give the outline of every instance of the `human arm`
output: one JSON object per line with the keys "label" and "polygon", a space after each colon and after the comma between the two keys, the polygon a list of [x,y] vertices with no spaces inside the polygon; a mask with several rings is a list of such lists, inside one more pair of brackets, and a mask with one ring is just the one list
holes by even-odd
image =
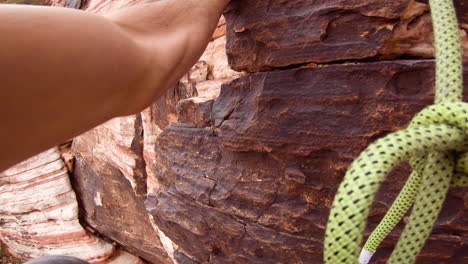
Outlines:
{"label": "human arm", "polygon": [[184,74],[198,59],[204,50],[228,0],[162,0],[139,5],[109,14],[104,17],[76,10],[41,7],[13,6],[0,6],[0,33],[3,37],[0,52],[0,148],[2,152],[0,159],[0,171],[45,149],[79,134],[114,117],[136,113],[160,96]]}

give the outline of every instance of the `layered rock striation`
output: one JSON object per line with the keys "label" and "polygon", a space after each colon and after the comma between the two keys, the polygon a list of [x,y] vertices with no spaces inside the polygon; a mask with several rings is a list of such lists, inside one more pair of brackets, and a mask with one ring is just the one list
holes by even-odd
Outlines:
{"label": "layered rock striation", "polygon": [[26,260],[46,255],[64,255],[75,256],[93,263],[111,263],[115,264],[124,263],[142,264],[140,259],[123,251],[116,249],[113,245],[86,231],[81,225],[78,218],[78,206],[75,194],[71,185],[67,169],[57,148],[53,148],[21,163],[0,174],[0,199],[1,203],[0,216],[0,241],[8,247],[9,252],[18,258]]}

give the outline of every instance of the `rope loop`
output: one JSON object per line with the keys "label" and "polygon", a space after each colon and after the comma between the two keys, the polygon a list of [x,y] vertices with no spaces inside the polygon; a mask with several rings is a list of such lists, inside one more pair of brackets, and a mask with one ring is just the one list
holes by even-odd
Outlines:
{"label": "rope loop", "polygon": [[[375,252],[377,246],[400,219],[413,204],[424,185],[424,172],[432,172],[427,177],[429,187],[434,182],[447,182],[445,188],[432,190],[426,189],[423,193],[440,193],[444,198],[450,184],[455,167],[463,169],[459,174],[461,181],[466,180],[466,161],[468,146],[468,122],[463,121],[468,118],[467,103],[448,103],[431,106],[420,112],[406,129],[389,134],[373,143],[351,164],[337,193],[331,210],[325,236],[325,263],[344,263],[355,264],[359,254],[361,241],[370,207],[377,191],[387,174],[400,163],[411,159],[415,169],[394,204],[401,205],[390,209],[387,215],[391,221],[382,220],[384,229],[379,231],[375,239],[368,238],[369,252]],[[426,216],[435,221],[434,215],[439,213],[434,210]],[[465,158],[459,160],[455,166],[454,155]],[[421,203],[426,206],[431,201]],[[436,202],[444,201],[438,197]],[[403,263],[397,259],[394,263]],[[447,107],[453,110],[447,112]],[[425,225],[430,224],[429,220]]]}
{"label": "rope loop", "polygon": [[[350,166],[336,194],[331,210],[325,234],[324,251],[324,263],[329,264],[357,264],[367,264],[381,242],[403,217],[408,210],[412,207],[408,222],[394,250],[387,263],[402,264],[413,264],[416,258],[430,234],[444,202],[449,186],[468,186],[468,104],[461,101],[463,88],[462,79],[462,54],[455,9],[451,0],[429,0],[433,22],[436,48],[436,62],[435,105],[429,106],[417,114],[406,129],[392,133],[371,144]],[[370,236],[360,254],[361,244],[370,208],[376,193],[386,176],[392,169],[403,161],[409,161],[413,170],[402,190],[381,222]]]}

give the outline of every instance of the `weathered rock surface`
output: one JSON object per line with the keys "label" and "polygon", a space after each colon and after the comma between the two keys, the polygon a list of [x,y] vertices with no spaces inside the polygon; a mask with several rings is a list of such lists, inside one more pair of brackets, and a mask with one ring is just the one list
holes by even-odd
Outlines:
{"label": "weathered rock surface", "polygon": [[[74,167],[72,182],[77,194],[80,207],[80,219],[88,231],[104,239],[99,239],[83,231],[93,241],[98,241],[115,253],[110,254],[125,264],[139,260],[124,251],[116,251],[103,240],[109,241],[152,263],[286,264],[321,263],[323,234],[332,199],[348,165],[368,143],[407,124],[413,114],[432,102],[433,64],[432,57],[433,51],[428,10],[425,1],[401,0],[330,1],[272,0],[235,0],[226,13],[227,21],[221,20],[204,55],[186,76],[162,98],[138,115],[114,119],[76,138],[73,144],[76,162],[67,162],[68,167]],[[467,188],[452,188],[435,229],[417,263],[466,263],[468,202]],[[409,168],[403,164],[391,174],[377,198],[369,219],[369,230],[379,222],[404,182]],[[87,1],[84,6],[88,11],[103,14],[139,2],[131,0],[107,1]],[[394,245],[404,224],[400,224],[377,253],[374,263],[384,263]],[[463,1],[455,1],[459,12],[462,37],[466,40],[467,8]],[[14,218],[8,218],[7,229],[0,222],[0,229],[13,234],[8,242],[17,244],[24,239],[10,228],[18,224]],[[233,69],[253,72],[271,70],[247,75],[229,69],[228,57]],[[54,182],[58,191],[70,184]],[[378,61],[403,57],[414,60]],[[101,256],[103,250],[98,247],[94,254]],[[228,41],[228,55],[223,48]],[[13,188],[8,183],[0,188]]]}
{"label": "weathered rock surface", "polygon": [[145,1],[143,0],[89,0],[85,2],[85,4],[80,7],[88,12],[90,12],[100,14],[104,14],[123,8],[128,7],[133,5]]}
{"label": "weathered rock surface", "polygon": [[50,6],[70,8],[79,9],[84,1],[80,0],[47,0]]}
{"label": "weathered rock surface", "polygon": [[102,263],[117,264],[121,263],[142,264],[140,259],[121,250],[116,250],[114,246],[87,232],[80,224],[78,218],[78,205],[69,180],[68,172],[57,148],[53,148],[13,167],[0,174],[0,199],[1,203],[0,216],[0,240],[14,256],[25,260],[46,255],[67,255],[79,257],[92,263]]}
{"label": "weathered rock surface", "polygon": [[[179,250],[201,263],[321,263],[322,240],[328,212],[335,191],[349,163],[371,141],[391,131],[404,127],[415,113],[432,101],[433,61],[401,61],[312,67],[282,71],[259,73],[243,77],[223,86],[220,96],[214,101],[211,114],[213,123],[205,128],[189,125],[172,124],[162,132],[156,142],[156,176],[160,185],[158,192],[149,196],[146,205],[161,230],[179,246]],[[468,200],[463,188],[452,190],[438,224],[418,263],[459,263],[468,245],[464,239],[468,230],[463,226],[468,210],[463,204]],[[370,225],[375,226],[389,207],[396,192],[401,186],[408,171],[405,166],[395,171],[384,186],[389,186],[380,193],[370,219]],[[381,262],[397,238],[386,240],[386,248],[379,252]],[[468,80],[468,70],[464,76]]]}
{"label": "weathered rock surface", "polygon": [[18,4],[35,5],[50,5],[49,1],[45,0],[0,0],[0,4]]}
{"label": "weathered rock surface", "polygon": [[[225,50],[225,23],[223,18],[219,24],[212,41],[200,60],[175,87],[169,89],[163,97],[139,115],[114,119],[82,135],[74,140],[73,149],[77,153],[73,181],[81,206],[81,217],[91,229],[122,246],[129,251],[153,263],[171,263],[183,256],[169,238],[155,225],[143,204],[146,193],[156,193],[161,186],[155,174],[158,161],[154,159],[156,140],[162,130],[172,122],[198,122],[202,128],[207,124],[206,120],[212,118],[203,115],[196,109],[205,108],[210,112],[213,100],[219,95],[221,85],[243,74],[232,71],[228,66]],[[92,9],[90,4],[90,10],[101,12],[105,9]]]}
{"label": "weathered rock surface", "polygon": [[82,219],[91,228],[100,234],[126,247],[126,249],[154,263],[172,263],[169,258],[160,240],[158,232],[152,226],[149,217],[144,208],[143,199],[147,191],[145,162],[143,158],[143,134],[141,117],[132,116],[112,120],[96,129],[88,132],[74,140],[74,151],[78,152],[74,171],[73,182],[79,198]]}
{"label": "weathered rock surface", "polygon": [[[146,209],[151,215],[152,233],[157,232],[162,246],[175,263],[321,263],[323,233],[334,193],[349,163],[367,143],[391,131],[404,127],[415,113],[432,101],[433,61],[425,60],[327,65],[253,74],[230,81],[242,75],[227,68],[223,47],[224,38],[221,32],[225,26],[222,20],[206,52],[199,63],[172,89],[149,109],[112,130],[101,126],[75,140],[78,163],[75,173],[78,189],[89,191],[91,187],[93,195],[84,194],[82,203],[86,213],[107,210],[106,216],[112,215],[112,208],[122,208],[122,203],[134,205],[145,197],[123,192],[137,173],[145,174],[147,190]],[[311,42],[297,40],[296,32],[301,28],[294,24],[283,25],[281,13],[289,14],[293,22],[308,25],[308,19],[319,19],[305,14],[335,4],[327,2],[320,7],[304,8],[305,1],[248,1],[238,1],[236,9],[227,12],[229,53],[233,68],[254,71],[294,65],[289,55],[304,59],[298,63],[312,62],[311,58],[322,57],[343,60],[337,56],[347,56],[358,61],[371,55],[392,58],[405,54],[432,57],[432,46],[428,45],[427,6],[410,1],[390,2],[373,1],[355,4],[365,15],[354,15],[351,11],[342,22],[339,5],[334,16],[331,7],[323,17],[336,18],[330,27],[336,27],[327,45],[306,48]],[[468,244],[464,240],[467,230],[462,226],[467,214],[464,204],[467,198],[462,189],[453,189],[449,196],[446,208],[426,248],[417,263],[460,263]],[[401,166],[389,177],[387,187],[380,193],[370,217],[369,226],[375,226],[387,210],[409,171],[407,166]],[[263,46],[258,49],[249,48],[248,41],[237,36],[245,33],[253,38],[262,38],[263,31],[251,31],[241,28],[233,33],[233,25],[240,21],[252,21],[269,33],[263,36],[282,40],[290,46]],[[113,227],[112,220],[101,220],[90,213],[83,217],[99,232],[106,230],[105,235],[141,256],[144,252],[135,250],[135,234],[119,240],[114,232],[122,228],[120,224]],[[395,242],[399,227],[378,253],[377,263],[383,263]],[[367,45],[345,35],[380,26],[379,30],[370,34]],[[124,156],[133,152],[130,178],[112,156]],[[124,146],[116,151],[103,151],[113,148],[121,134],[131,135],[126,142],[144,142]],[[142,210],[139,202],[132,214],[125,212],[127,221],[135,223],[136,211]],[[386,49],[389,39],[399,37],[398,48]],[[262,9],[254,9],[268,4],[271,17],[261,17]],[[145,170],[135,161],[143,156]],[[249,66],[236,67],[236,60],[245,62]],[[264,54],[265,61],[248,59]],[[409,23],[415,27],[405,31],[406,36],[402,33]],[[391,30],[386,28],[388,21],[395,23]],[[420,23],[414,22],[416,16],[423,16]],[[107,201],[106,209],[100,208],[103,200]],[[128,198],[115,198],[124,193]],[[101,201],[94,197],[99,192]],[[286,28],[277,28],[277,22]],[[162,247],[153,245],[153,251]]]}
{"label": "weathered rock surface", "polygon": [[77,9],[81,8],[82,0],[0,0],[0,3],[11,4],[16,4],[37,5],[46,5],[60,7],[73,8]]}
{"label": "weathered rock surface", "polygon": [[[275,0],[269,1],[253,0],[232,1],[231,8],[225,15],[227,19],[227,50],[231,67],[236,70],[257,71],[308,63],[321,63],[351,60],[360,60],[397,58],[403,56],[433,57],[432,33],[427,4],[412,0],[368,0],[364,1],[334,0],[309,1],[295,0]],[[465,44],[468,40],[467,34],[468,14],[466,2],[462,0],[455,0],[461,21],[461,33]],[[468,61],[468,52],[464,59]],[[466,44],[464,50],[468,51]]]}

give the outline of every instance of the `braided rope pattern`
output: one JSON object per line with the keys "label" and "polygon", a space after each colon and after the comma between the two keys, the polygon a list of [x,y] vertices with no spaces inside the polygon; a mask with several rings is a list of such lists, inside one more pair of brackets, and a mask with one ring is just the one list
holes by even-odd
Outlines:
{"label": "braided rope pattern", "polygon": [[451,0],[430,0],[436,46],[436,88],[435,105],[426,108],[413,119],[407,129],[393,133],[373,143],[351,164],[335,197],[325,235],[324,256],[325,263],[346,263],[355,264],[357,261],[366,221],[371,204],[380,185],[390,170],[403,161],[410,161],[413,171],[404,187],[388,212],[371,236],[365,245],[360,263],[368,263],[373,252],[377,250],[380,243],[401,219],[410,207],[414,204],[409,220],[395,249],[387,263],[414,263],[418,255],[431,231],[444,202],[450,184],[458,186],[468,186],[468,141],[468,104],[461,102],[462,94],[462,60],[460,40],[454,6]]}

